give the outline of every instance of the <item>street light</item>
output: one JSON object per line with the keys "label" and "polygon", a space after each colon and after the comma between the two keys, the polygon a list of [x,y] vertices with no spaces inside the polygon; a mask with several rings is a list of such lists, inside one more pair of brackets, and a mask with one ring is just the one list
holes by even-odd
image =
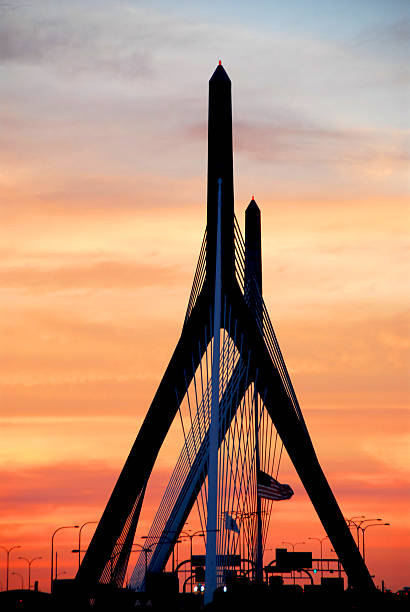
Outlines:
{"label": "street light", "polygon": [[[347,522],[350,529],[351,524],[355,525],[357,536],[357,545],[360,553],[360,542],[359,533],[360,529],[362,529],[361,525],[366,522],[375,521],[381,521],[384,519],[378,518],[373,518],[367,519],[363,517],[365,516],[361,516],[357,517],[353,517],[349,519],[346,519]],[[353,519],[356,518],[361,518],[364,519],[356,523]]]}
{"label": "street light", "polygon": [[323,563],[322,561],[323,557],[323,553],[322,544],[325,539],[328,539],[328,536],[326,536],[322,538],[312,537],[308,537],[308,539],[315,540],[319,542],[320,544],[320,558],[321,562],[320,564],[321,572],[321,576],[323,576]]}
{"label": "street light", "polygon": [[42,559],[42,557],[41,556],[35,557],[30,560],[29,558],[23,556],[19,556],[18,559],[20,559],[24,560],[28,562],[28,590],[32,589],[31,588],[31,565],[35,560]]}
{"label": "street light", "polygon": [[193,544],[193,538],[197,536],[201,536],[203,537],[205,536],[205,532],[201,530],[200,530],[193,533],[190,533],[186,531],[181,531],[179,534],[184,535],[190,539],[190,554],[192,560]]}
{"label": "street light", "polygon": [[[204,538],[205,534],[204,531],[200,530],[193,533],[193,534],[186,531],[181,531],[181,535],[183,535],[187,536],[190,540],[190,559],[191,575],[192,573],[192,563],[193,543],[193,538],[197,536],[203,536]],[[192,581],[191,582],[191,593],[192,591],[192,586],[193,588]]]}
{"label": "street light", "polygon": [[377,522],[379,523],[375,523],[365,526],[364,528],[360,528],[362,529],[362,538],[363,556],[363,561],[365,561],[365,532],[369,527],[380,526],[390,526],[390,523],[383,523]]}
{"label": "street light", "polygon": [[137,543],[134,543],[133,546],[138,546],[141,552],[143,552],[145,556],[145,577],[147,573],[147,555],[152,552],[152,549],[148,547],[145,547]]}
{"label": "street light", "polygon": [[81,536],[82,530],[85,526],[91,524],[95,524],[99,522],[97,521],[88,521],[86,522],[80,526],[79,530],[78,539],[78,568],[80,568],[81,562]]}
{"label": "street light", "polygon": [[337,558],[338,568],[338,575],[340,579],[341,577],[341,565],[340,560],[336,551],[332,548],[329,550],[335,554]]}
{"label": "street light", "polygon": [[[137,546],[139,547],[139,550],[145,554],[145,575],[147,572],[147,554],[151,552],[152,552],[151,548],[142,546],[137,543],[133,543],[132,547]],[[122,551],[120,550],[111,556],[109,560],[110,562],[110,569],[111,579],[113,578],[114,570],[113,564],[113,560],[117,558],[120,555]],[[134,552],[138,552],[139,551],[132,548],[131,549],[130,553]],[[79,550],[75,549],[71,551],[74,553],[77,553],[78,551]]]}
{"label": "street light", "polygon": [[24,582],[23,575],[21,573],[17,572],[11,572],[12,575],[14,575],[18,576],[21,580],[21,590],[25,589],[24,588]]}
{"label": "street light", "polygon": [[[164,539],[163,535],[159,536],[141,536],[141,539],[158,540],[160,541],[156,544],[168,543],[172,543],[174,545],[172,549],[172,572],[174,572],[175,568],[175,544],[180,544],[181,540]],[[171,530],[170,532],[166,532],[168,533],[172,533]]]}
{"label": "street light", "polygon": [[80,527],[77,525],[71,525],[69,526],[63,526],[56,529],[53,533],[51,539],[51,564],[50,585],[50,592],[52,592],[53,581],[54,559],[54,538],[57,532],[64,529],[68,529],[72,528],[77,529]]}
{"label": "street light", "polygon": [[294,552],[295,546],[299,545],[300,544],[305,544],[305,542],[303,541],[294,543],[283,541],[282,540],[282,544],[284,544],[292,546],[292,552]]}
{"label": "street light", "polygon": [[356,529],[356,538],[357,546],[360,552],[359,532],[359,527],[358,523],[355,522],[354,518],[363,518],[363,516],[357,516],[359,517],[354,517],[346,519],[345,519],[347,524],[350,530],[351,529],[353,525]]}
{"label": "street light", "polygon": [[[292,546],[292,552],[294,552],[295,546],[299,545],[300,544],[305,544],[305,542],[303,541],[294,543],[290,542],[282,541],[282,544],[284,544]],[[295,584],[296,577],[295,575],[295,571],[293,570],[292,569],[293,583]]]}
{"label": "street light", "polygon": [[21,545],[15,545],[8,549],[4,546],[0,546],[0,548],[1,548],[6,551],[7,555],[6,575],[6,591],[10,590],[8,589],[9,584],[9,559],[11,551],[18,548],[21,548]]}

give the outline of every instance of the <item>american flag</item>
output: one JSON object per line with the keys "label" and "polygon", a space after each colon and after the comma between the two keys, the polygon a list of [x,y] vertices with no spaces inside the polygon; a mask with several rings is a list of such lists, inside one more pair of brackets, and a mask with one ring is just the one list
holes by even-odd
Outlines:
{"label": "american flag", "polygon": [[229,530],[234,531],[234,532],[239,534],[240,533],[240,529],[238,525],[234,519],[227,513],[226,512],[225,521],[225,526],[227,530]]}
{"label": "american flag", "polygon": [[282,484],[261,470],[259,470],[257,477],[257,492],[259,497],[274,500],[285,500],[291,498],[294,493],[291,487],[287,484]]}

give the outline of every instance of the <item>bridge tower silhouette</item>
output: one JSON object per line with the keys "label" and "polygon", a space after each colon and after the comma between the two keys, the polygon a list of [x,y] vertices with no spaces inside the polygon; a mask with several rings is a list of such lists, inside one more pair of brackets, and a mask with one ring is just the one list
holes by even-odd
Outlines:
{"label": "bridge tower silhouette", "polygon": [[[231,81],[220,63],[209,81],[207,224],[180,338],[102,516],[76,576],[76,583],[84,590],[92,592],[99,583],[123,584],[148,482],[161,447],[174,420],[179,414],[184,432],[184,444],[147,539],[147,549],[135,566],[130,583],[136,588],[143,588],[146,566],[151,571],[163,571],[192,508],[196,505],[206,539],[206,587],[209,599],[226,574],[241,546],[236,527],[242,514],[250,519],[247,532],[248,551],[256,568],[256,577],[261,580],[263,547],[269,523],[269,500],[261,499],[256,490],[259,472],[271,474],[280,461],[278,439],[286,450],[347,575],[350,587],[366,590],[375,589],[372,580],[319,463],[282,356],[262,295],[261,232],[260,211],[253,197],[245,213],[245,241],[242,236],[234,213]],[[181,415],[181,405],[188,403],[190,419],[187,425]]]}

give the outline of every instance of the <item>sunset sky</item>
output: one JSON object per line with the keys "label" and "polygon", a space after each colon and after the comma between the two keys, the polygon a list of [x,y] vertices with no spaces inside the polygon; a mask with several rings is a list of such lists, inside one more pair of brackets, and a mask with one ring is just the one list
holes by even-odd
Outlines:
{"label": "sunset sky", "polygon": [[[244,211],[253,193],[262,211],[264,297],[320,461],[345,516],[381,517],[392,525],[366,531],[366,561],[377,582],[395,590],[410,583],[409,467],[410,463],[408,317],[408,109],[409,6],[407,0],[313,0],[201,1],[73,0],[25,2],[0,2],[0,279],[1,301],[0,328],[0,546],[22,545],[11,554],[11,571],[26,573],[26,566],[17,556],[44,557],[33,565],[32,578],[49,589],[50,536],[58,526],[98,521],[180,334],[206,220],[206,134],[208,81],[220,58],[232,81],[236,214],[242,227]],[[276,503],[268,547],[325,535],[293,468],[284,462],[281,478],[296,490],[293,500]],[[161,453],[136,540],[146,533],[172,460],[171,451]],[[62,578],[74,576],[76,532],[68,529],[56,537]],[[5,589],[5,553],[0,548],[0,584]],[[95,527],[91,525],[82,532],[85,547]],[[12,575],[9,586],[18,587],[19,577]]]}

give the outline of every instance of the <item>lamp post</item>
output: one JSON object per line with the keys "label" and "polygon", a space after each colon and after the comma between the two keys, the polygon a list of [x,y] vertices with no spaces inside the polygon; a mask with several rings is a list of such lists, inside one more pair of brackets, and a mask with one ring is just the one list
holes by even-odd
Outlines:
{"label": "lamp post", "polygon": [[357,527],[358,533],[361,529],[363,533],[363,529],[362,524],[373,521],[378,521],[380,522],[384,519],[380,518],[369,518],[371,519],[367,519],[361,520],[357,525]]}
{"label": "lamp post", "polygon": [[19,577],[21,581],[21,590],[25,589],[24,588],[24,582],[23,575],[21,573],[17,572],[11,572],[12,575],[15,575]]}
{"label": "lamp post", "polygon": [[357,546],[360,553],[359,533],[359,529],[358,525],[355,521],[354,519],[360,518],[364,518],[364,516],[354,516],[356,517],[347,518],[345,519],[347,524],[350,530],[351,529],[353,525],[356,529],[356,536]]}
{"label": "lamp post", "polygon": [[190,539],[190,555],[192,559],[193,547],[193,538],[197,536],[201,536],[203,537],[205,536],[205,532],[201,530],[193,533],[190,533],[185,531],[181,531],[181,535],[184,535]]}
{"label": "lamp post", "polygon": [[359,538],[359,530],[355,521],[355,519],[365,519],[365,515],[355,515],[355,516],[348,518],[345,519],[350,529],[352,523],[356,528],[357,534],[356,532],[357,541],[357,545],[359,549],[359,553],[360,551]]}
{"label": "lamp post", "polygon": [[69,526],[62,526],[56,529],[53,533],[51,539],[51,563],[50,584],[50,592],[52,592],[53,582],[54,559],[54,538],[55,536],[60,530],[73,528],[78,530],[79,526],[77,525],[71,525]]}
{"label": "lamp post", "polygon": [[[182,531],[180,535],[184,535],[190,539],[190,559],[191,575],[192,573],[192,563],[193,543],[193,538],[197,536],[202,536],[204,537],[205,535],[204,531],[200,530],[193,533],[191,533],[186,531]],[[191,593],[192,591],[193,586],[192,583],[192,579],[191,581]]]}
{"label": "lamp post", "polygon": [[[144,552],[145,558],[145,575],[147,572],[147,557],[148,553],[152,552],[152,549],[148,547],[143,547],[143,546],[136,543],[135,542],[132,546],[130,553],[134,552],[138,552],[138,550],[133,549],[134,545],[139,547],[139,551]],[[121,550],[110,557],[110,563],[111,567],[110,571],[111,575],[111,580],[113,576],[113,560],[117,558],[121,553]],[[78,551],[79,550],[75,549],[71,551],[74,553],[77,553]]]}
{"label": "lamp post", "polygon": [[312,537],[308,537],[308,539],[315,540],[319,542],[320,544],[320,566],[321,576],[323,576],[323,551],[322,544],[324,540],[328,539],[328,536],[326,536],[322,538]]}
{"label": "lamp post", "polygon": [[[357,545],[360,553],[360,540],[359,533],[362,528],[361,525],[366,522],[375,521],[381,521],[384,519],[378,518],[371,518],[367,519],[363,516],[359,516],[357,517],[353,517],[349,519],[346,519],[347,522],[350,529],[351,524],[355,525],[356,530],[357,540]],[[357,522],[352,519],[356,519],[359,518],[364,519]]]}
{"label": "lamp post", "polygon": [[97,521],[87,521],[79,527],[78,538],[78,568],[80,568],[81,562],[81,534],[84,527],[90,524],[95,524],[99,522]]}
{"label": "lamp post", "polygon": [[4,546],[0,546],[0,548],[1,548],[6,551],[7,555],[6,574],[6,591],[10,590],[9,589],[9,559],[11,551],[18,548],[21,548],[21,545],[15,545],[8,549]]}
{"label": "lamp post", "polygon": [[330,551],[335,553],[336,557],[337,557],[338,569],[338,577],[341,578],[341,566],[340,561],[336,552],[332,547],[330,550]]}
{"label": "lamp post", "polygon": [[350,523],[354,524],[356,527],[356,522],[354,522],[358,519],[365,519],[365,515],[355,515],[355,516],[348,518],[346,518],[346,521],[350,527]]}
{"label": "lamp post", "polygon": [[380,526],[390,526],[390,523],[381,523],[380,522],[376,523],[370,524],[361,529],[362,531],[362,539],[363,557],[363,561],[365,561],[365,532],[369,527]]}
{"label": "lamp post", "polygon": [[292,546],[292,552],[294,552],[295,546],[299,545],[300,544],[305,544],[305,542],[303,541],[294,543],[283,541],[282,540],[282,544],[284,544]]}
{"label": "lamp post", "polygon": [[365,515],[356,515],[352,517],[351,517],[345,520],[349,521],[353,521],[352,520],[360,518],[360,519],[364,519],[365,517]]}
{"label": "lamp post", "polygon": [[[282,544],[284,544],[292,546],[292,552],[294,552],[295,546],[299,545],[300,544],[305,544],[305,542],[303,541],[294,543],[290,542],[282,541]],[[296,580],[295,572],[296,571],[292,570],[293,581],[294,585]]]}
{"label": "lamp post", "polygon": [[[154,540],[158,539],[160,541],[157,543],[173,543],[174,545],[172,551],[172,572],[174,572],[175,568],[175,544],[178,544],[182,541],[178,539],[176,540],[164,539],[164,537],[162,536],[141,536],[141,539],[145,539]],[[169,533],[173,533],[171,532],[166,532]]]}
{"label": "lamp post", "polygon": [[148,568],[147,559],[147,555],[152,552],[152,549],[149,547],[145,547],[137,543],[134,543],[133,546],[138,546],[141,552],[143,552],[145,556],[145,577],[147,573],[147,566]]}
{"label": "lamp post", "polygon": [[31,559],[28,558],[23,556],[19,556],[18,559],[20,559],[25,560],[28,564],[28,590],[32,589],[31,588],[31,565],[35,560],[42,559],[42,557],[41,556],[35,557]]}
{"label": "lamp post", "polygon": [[56,549],[55,554],[54,573],[55,579],[57,579],[59,574],[58,569],[58,552]]}

